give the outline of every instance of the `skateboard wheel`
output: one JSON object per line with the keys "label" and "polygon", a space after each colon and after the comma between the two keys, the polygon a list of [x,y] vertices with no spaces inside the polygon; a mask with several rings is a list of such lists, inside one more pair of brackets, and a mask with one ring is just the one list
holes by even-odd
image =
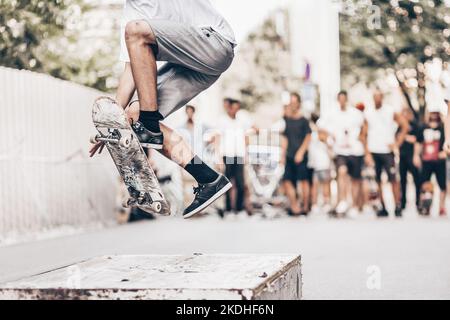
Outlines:
{"label": "skateboard wheel", "polygon": [[136,200],[131,198],[128,199],[123,201],[122,203],[122,207],[127,209],[135,205],[136,204]]}
{"label": "skateboard wheel", "polygon": [[129,200],[124,200],[122,203],[122,207],[125,208],[129,208],[130,207],[129,204]]}
{"label": "skateboard wheel", "polygon": [[92,144],[97,144],[98,142],[98,138],[100,138],[100,137],[98,134],[96,135],[91,136],[90,141]]}
{"label": "skateboard wheel", "polygon": [[157,202],[156,202],[151,205],[152,209],[153,210],[157,213],[160,213],[162,209],[162,207],[161,203]]}
{"label": "skateboard wheel", "polygon": [[122,137],[119,141],[119,145],[124,148],[129,148],[131,144],[131,137]]}

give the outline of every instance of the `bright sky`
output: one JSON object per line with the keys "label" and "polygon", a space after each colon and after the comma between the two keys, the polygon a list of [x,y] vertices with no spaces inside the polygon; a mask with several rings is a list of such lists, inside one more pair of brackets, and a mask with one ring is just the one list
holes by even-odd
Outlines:
{"label": "bright sky", "polygon": [[262,22],[265,17],[269,14],[271,10],[278,8],[289,2],[289,0],[210,0],[224,16],[232,26],[235,32],[237,41],[241,41],[252,29]]}

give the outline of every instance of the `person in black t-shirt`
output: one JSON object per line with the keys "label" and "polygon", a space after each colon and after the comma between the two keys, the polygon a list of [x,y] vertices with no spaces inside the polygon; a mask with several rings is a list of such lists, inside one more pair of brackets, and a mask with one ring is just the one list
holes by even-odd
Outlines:
{"label": "person in black t-shirt", "polygon": [[445,132],[443,123],[440,112],[430,112],[424,128],[420,130],[415,150],[414,162],[416,166],[421,166],[422,170],[421,179],[422,184],[430,182],[433,174],[435,175],[441,192],[440,197],[440,216],[446,216],[446,192],[447,188],[446,169],[446,164],[447,154],[444,150],[445,140]]}
{"label": "person in black t-shirt", "polygon": [[[307,215],[310,210],[310,171],[308,167],[308,155],[307,151],[311,140],[311,130],[309,122],[302,114],[301,109],[301,97],[296,93],[291,93],[291,101],[285,116],[286,127],[283,134],[285,142],[283,144],[284,154],[286,155],[285,164],[285,173],[283,178],[285,191],[290,202],[290,215],[298,216],[299,215]],[[301,192],[302,198],[302,204],[300,205],[298,196]]]}
{"label": "person in black t-shirt", "polygon": [[416,191],[416,208],[419,204],[420,192],[420,175],[419,168],[415,166],[413,161],[414,155],[414,146],[418,139],[417,138],[419,134],[420,127],[418,123],[415,119],[415,115],[410,108],[407,107],[403,109],[402,113],[404,117],[408,121],[409,125],[409,131],[405,139],[405,141],[400,148],[400,162],[399,166],[401,185],[401,209],[405,210],[407,202],[407,177],[410,172],[414,180]]}

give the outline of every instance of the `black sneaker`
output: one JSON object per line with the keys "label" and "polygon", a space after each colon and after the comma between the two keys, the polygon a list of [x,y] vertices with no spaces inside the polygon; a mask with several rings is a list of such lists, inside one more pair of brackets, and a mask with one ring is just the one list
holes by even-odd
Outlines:
{"label": "black sneaker", "polygon": [[214,183],[200,185],[194,189],[195,198],[192,204],[184,211],[183,216],[186,219],[190,218],[204,210],[224,194],[231,189],[232,185],[228,179],[224,176],[220,175],[218,179]]}
{"label": "black sneaker", "polygon": [[380,218],[388,218],[389,216],[389,214],[386,209],[382,208],[384,209],[379,210],[377,213],[377,217]]}
{"label": "black sneaker", "polygon": [[403,214],[403,210],[401,206],[397,206],[395,210],[395,216],[398,218],[402,218]]}
{"label": "black sneaker", "polygon": [[163,146],[164,138],[162,133],[154,133],[145,128],[142,123],[138,121],[132,125],[133,130],[137,136],[139,140],[139,141],[144,148],[149,148],[159,150],[163,149]]}

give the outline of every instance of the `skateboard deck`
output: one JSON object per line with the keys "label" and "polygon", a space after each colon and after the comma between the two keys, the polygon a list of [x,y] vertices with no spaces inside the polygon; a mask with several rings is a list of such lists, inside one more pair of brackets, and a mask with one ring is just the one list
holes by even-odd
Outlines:
{"label": "skateboard deck", "polygon": [[123,109],[112,98],[102,97],[96,100],[93,106],[92,116],[94,124],[99,134],[91,138],[92,143],[104,142],[127,188],[130,198],[122,204],[125,207],[138,207],[144,211],[153,214],[170,215],[170,206],[166,200],[160,186],[156,176],[148,161],[147,156],[131,127]]}

